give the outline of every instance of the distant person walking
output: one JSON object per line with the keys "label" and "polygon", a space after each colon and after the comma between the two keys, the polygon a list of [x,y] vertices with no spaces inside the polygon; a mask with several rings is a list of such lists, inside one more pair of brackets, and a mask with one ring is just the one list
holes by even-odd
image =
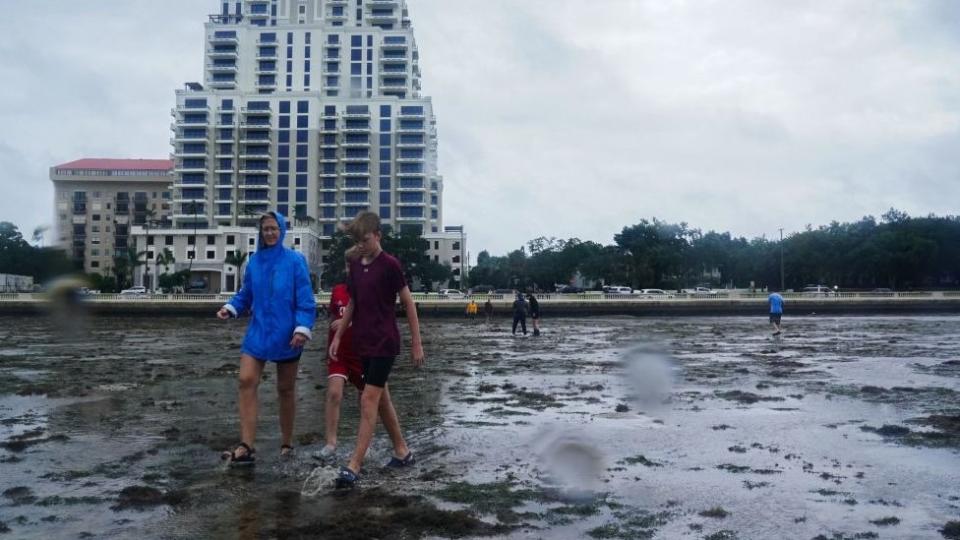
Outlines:
{"label": "distant person walking", "polygon": [[529,304],[529,310],[531,318],[533,322],[533,336],[540,336],[539,318],[540,320],[540,310],[539,303],[534,294],[530,293],[527,297]]}
{"label": "distant person walking", "polygon": [[526,318],[528,306],[522,294],[523,293],[518,293],[513,303],[513,313],[512,334],[515,335],[516,333],[518,322],[521,326],[523,335],[527,335],[526,324]]}
{"label": "distant person walking", "polygon": [[281,434],[280,456],[287,456],[293,449],[292,442],[296,400],[295,387],[298,364],[304,345],[311,337],[316,315],[315,301],[306,261],[302,254],[283,246],[287,225],[283,214],[268,212],[260,217],[257,250],[248,264],[240,291],[218,311],[217,317],[223,320],[239,316],[249,311],[253,313],[241,347],[238,401],[241,432],[241,441],[233,451],[225,451],[221,457],[232,465],[253,465],[255,461],[255,441],[258,407],[258,387],[265,364],[271,362],[277,365],[276,385],[279,398],[279,415]]}
{"label": "distant person walking", "polygon": [[781,325],[784,303],[783,297],[777,292],[773,292],[768,297],[769,308],[770,310],[769,321],[773,328],[773,336],[779,336],[782,332]]}
{"label": "distant person walking", "polygon": [[396,319],[395,306],[398,294],[409,324],[411,340],[411,357],[414,367],[420,367],[425,362],[416,307],[404,276],[402,266],[397,259],[383,251],[380,243],[382,236],[379,217],[370,211],[359,212],[346,230],[357,246],[360,257],[350,262],[348,285],[351,298],[344,312],[342,320],[329,347],[329,355],[335,361],[339,358],[341,342],[347,328],[352,328],[354,349],[362,360],[364,388],[361,398],[361,415],[355,449],[348,465],[340,468],[336,486],[343,488],[354,487],[360,479],[361,466],[373,437],[378,418],[382,420],[392,440],[394,455],[387,467],[404,467],[414,464],[415,458],[401,435],[399,420],[391,399],[387,381],[401,347],[401,339]]}
{"label": "distant person walking", "polygon": [[484,313],[486,318],[486,322],[488,325],[491,323],[494,311],[493,305],[489,297],[484,304]]}

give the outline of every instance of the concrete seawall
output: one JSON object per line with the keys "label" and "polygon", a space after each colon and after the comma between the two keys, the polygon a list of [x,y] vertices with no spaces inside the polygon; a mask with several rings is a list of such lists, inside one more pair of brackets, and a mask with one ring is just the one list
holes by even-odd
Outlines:
{"label": "concrete seawall", "polygon": [[[557,295],[541,295],[540,306],[543,317],[558,316],[620,315],[649,316],[767,315],[766,296],[712,298],[622,299],[584,296],[571,298]],[[152,297],[121,297],[117,295],[100,295],[69,303],[52,301],[40,295],[0,294],[0,315],[35,315],[62,311],[96,315],[121,315],[144,316],[183,315],[211,317],[231,295],[163,295]],[[960,296],[955,293],[925,293],[906,296],[866,297],[786,298],[786,316],[799,316],[817,314],[887,314],[960,313]],[[442,299],[435,296],[415,295],[422,317],[463,317],[468,299]],[[511,299],[491,298],[496,317],[509,317],[511,313]],[[328,304],[329,296],[317,295],[318,309]],[[484,298],[479,298],[481,317]]]}

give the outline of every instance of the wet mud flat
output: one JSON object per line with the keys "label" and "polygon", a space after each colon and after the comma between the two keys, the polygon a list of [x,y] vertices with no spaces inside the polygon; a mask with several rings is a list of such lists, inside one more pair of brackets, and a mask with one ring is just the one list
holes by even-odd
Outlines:
{"label": "wet mud flat", "polygon": [[761,317],[671,318],[547,318],[541,337],[512,337],[506,322],[429,319],[423,324],[428,367],[414,371],[402,357],[391,379],[391,391],[418,465],[398,472],[382,468],[392,452],[382,431],[367,458],[362,489],[339,493],[328,486],[353,444],[358,412],[355,392],[348,389],[344,400],[338,460],[323,465],[310,456],[321,447],[325,370],[322,338],[308,346],[298,380],[297,455],[291,460],[280,459],[273,371],[265,371],[255,469],[231,470],[221,467],[217,453],[237,443],[236,375],[243,325],[196,318],[94,318],[64,323],[37,317],[0,317],[0,538],[168,538],[191,537],[284,538],[852,538],[960,538],[960,316],[786,318],[786,336],[775,341]]}

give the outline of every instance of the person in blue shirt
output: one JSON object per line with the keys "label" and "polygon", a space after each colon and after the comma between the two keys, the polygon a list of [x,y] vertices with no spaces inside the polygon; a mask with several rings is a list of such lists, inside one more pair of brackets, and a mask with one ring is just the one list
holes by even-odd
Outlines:
{"label": "person in blue shirt", "polygon": [[241,430],[241,441],[235,449],[223,453],[221,457],[232,465],[252,465],[255,461],[254,447],[258,408],[258,387],[264,367],[267,362],[276,364],[281,436],[281,456],[287,456],[293,449],[292,442],[295,413],[295,384],[299,360],[305,344],[311,337],[316,315],[316,307],[307,264],[303,255],[282,245],[288,226],[283,215],[275,212],[268,212],[260,217],[257,250],[248,263],[240,291],[218,311],[217,317],[224,320],[250,312],[252,316],[241,346],[238,401]]}
{"label": "person in blue shirt", "polygon": [[770,309],[769,321],[773,328],[773,335],[778,337],[781,333],[781,320],[783,312],[784,300],[782,296],[777,292],[773,292],[768,296],[768,300]]}

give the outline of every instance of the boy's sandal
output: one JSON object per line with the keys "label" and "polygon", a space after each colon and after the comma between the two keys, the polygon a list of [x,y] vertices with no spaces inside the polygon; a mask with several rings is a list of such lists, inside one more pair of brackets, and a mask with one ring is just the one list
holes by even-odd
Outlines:
{"label": "boy's sandal", "polygon": [[[245,443],[241,441],[233,451],[226,451],[221,454],[221,459],[227,461],[229,465],[234,466],[252,465],[255,464],[255,455],[256,451]],[[242,449],[245,451],[242,454],[238,455],[238,450]]]}
{"label": "boy's sandal", "polygon": [[336,481],[336,488],[341,489],[347,489],[356,487],[360,480],[359,474],[354,472],[346,466],[341,466]]}
{"label": "boy's sandal", "polygon": [[400,468],[407,467],[412,465],[416,462],[412,452],[408,452],[407,456],[403,458],[400,458],[393,456],[386,466],[392,468]]}
{"label": "boy's sandal", "polygon": [[280,457],[284,458],[292,456],[294,451],[294,446],[285,444],[280,446]]}

